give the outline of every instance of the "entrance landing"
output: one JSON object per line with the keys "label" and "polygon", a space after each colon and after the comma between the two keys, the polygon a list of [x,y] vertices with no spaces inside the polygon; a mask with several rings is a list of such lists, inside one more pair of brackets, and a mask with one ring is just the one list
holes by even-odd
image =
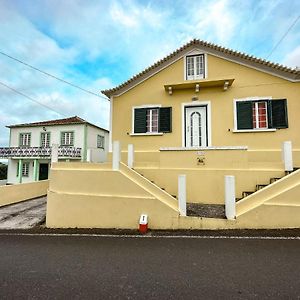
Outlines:
{"label": "entrance landing", "polygon": [[200,217],[211,218],[226,219],[225,214],[225,205],[211,204],[191,203],[187,203],[187,216]]}

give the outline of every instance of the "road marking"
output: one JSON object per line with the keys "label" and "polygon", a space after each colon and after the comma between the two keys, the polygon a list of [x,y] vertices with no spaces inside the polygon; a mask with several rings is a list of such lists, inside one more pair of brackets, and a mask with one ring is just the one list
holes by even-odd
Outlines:
{"label": "road marking", "polygon": [[281,236],[273,236],[275,237],[269,236],[226,236],[218,235],[220,236],[206,235],[201,236],[191,235],[193,236],[185,235],[145,235],[127,235],[123,234],[119,235],[107,234],[91,234],[69,233],[0,233],[0,236],[51,236],[74,237],[92,237],[115,238],[154,238],[158,239],[162,238],[173,239],[180,239],[178,238],[185,239],[234,239],[257,240],[300,240],[300,236],[293,236],[289,237]]}

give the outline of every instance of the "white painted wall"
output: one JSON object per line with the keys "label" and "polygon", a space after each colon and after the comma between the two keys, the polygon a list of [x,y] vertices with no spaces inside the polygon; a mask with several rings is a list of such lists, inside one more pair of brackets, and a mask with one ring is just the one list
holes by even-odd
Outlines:
{"label": "white painted wall", "polygon": [[[94,162],[105,162],[107,159],[107,155],[109,144],[109,136],[107,131],[103,130],[100,129],[93,126],[88,125],[87,128],[87,148],[92,150],[91,151],[91,161]],[[103,136],[105,137],[104,148],[104,149],[97,148],[97,136],[98,134]]]}
{"label": "white painted wall", "polygon": [[[109,143],[108,138],[108,132],[93,126],[87,124],[87,149],[90,148],[92,156],[91,161],[94,162],[106,162]],[[84,136],[85,124],[77,124],[71,125],[59,125],[45,126],[47,132],[51,132],[50,141],[50,145],[55,144],[60,145],[61,132],[66,131],[74,131],[74,147],[82,149],[82,154],[83,156],[84,144]],[[10,147],[19,147],[19,137],[20,133],[31,133],[31,143],[30,147],[40,147],[41,141],[40,142],[41,133],[45,132],[42,125],[38,127],[32,127],[12,128],[11,131]],[[17,177],[18,159],[8,159],[8,183],[13,184],[19,183],[19,178]],[[34,159],[29,158],[22,161],[25,162],[29,162],[29,177],[22,177],[22,183],[30,182],[34,181],[34,167],[33,165]],[[97,148],[97,134],[103,135],[105,138],[105,150]],[[43,163],[50,162],[50,158],[49,160],[38,160],[39,163]]]}
{"label": "white painted wall", "polygon": [[[60,133],[63,131],[74,131],[74,147],[83,148],[84,142],[84,124],[77,124],[75,125],[65,125],[45,126],[47,132],[51,132],[50,144],[60,144]],[[10,147],[19,147],[19,133],[31,133],[31,147],[40,147],[40,137],[43,130],[43,125],[38,127],[33,127],[11,128],[11,136]]]}

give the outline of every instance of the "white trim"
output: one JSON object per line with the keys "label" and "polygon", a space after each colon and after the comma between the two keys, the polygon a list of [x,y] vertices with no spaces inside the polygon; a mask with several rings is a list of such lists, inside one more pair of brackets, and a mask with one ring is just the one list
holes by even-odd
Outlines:
{"label": "white trim", "polygon": [[112,152],[112,129],[113,113],[113,96],[111,96],[110,99],[110,116],[109,131],[109,152]]}
{"label": "white trim", "polygon": [[[196,50],[198,49],[193,49],[182,56],[183,58],[184,66],[183,80],[186,81],[196,80],[207,79],[207,53],[202,51]],[[195,55],[203,55],[204,63],[204,76],[201,78],[199,78],[187,79],[187,73],[186,75],[187,68],[186,70],[187,62],[187,56],[193,56]]]}
{"label": "white trim", "polygon": [[158,149],[161,151],[187,151],[208,150],[248,150],[248,146],[212,146],[208,147],[162,147]]}
{"label": "white trim", "polygon": [[233,108],[234,126],[234,130],[233,128],[232,132],[252,132],[271,131],[276,131],[276,129],[251,129],[241,130],[237,129],[237,116],[236,103],[239,102],[245,101],[249,101],[272,100],[272,96],[263,96],[265,97],[257,96],[252,96],[254,97],[239,98],[233,99]]}
{"label": "white trim", "polygon": [[160,136],[164,134],[163,132],[147,132],[145,133],[131,133],[128,135],[133,136]]}
{"label": "white trim", "polygon": [[192,102],[182,103],[182,116],[181,120],[182,126],[182,147],[186,148],[185,147],[185,107],[188,106],[206,106],[207,108],[207,145],[209,148],[212,144],[211,135],[212,137],[212,132],[211,123],[212,125],[211,118],[211,101],[194,101]]}
{"label": "white trim", "polygon": [[[206,55],[206,57],[205,61],[207,62],[207,54],[226,60],[246,67],[251,68],[264,73],[269,74],[276,77],[284,79],[290,82],[296,83],[300,81],[299,79],[291,79],[284,76],[280,75],[258,68],[252,66],[248,64],[239,62],[235,60],[223,57],[223,56],[212,53],[209,50],[203,51],[198,48],[195,47],[194,49],[186,53],[184,53],[176,59],[162,67],[158,70],[152,74],[130,87],[129,87],[122,92],[113,96],[117,97],[123,95],[123,94],[132,89],[138,85],[142,83],[148,79],[162,71],[169,66],[183,58],[189,53],[198,49],[198,51]],[[205,65],[205,72],[208,70],[207,65]],[[207,73],[206,72],[205,74],[205,78],[209,77]],[[184,79],[185,77],[186,69],[185,71],[184,69]],[[185,62],[184,60],[184,64],[185,66]]]}
{"label": "white trim", "polygon": [[[139,135],[149,135],[149,133],[134,133],[134,111],[135,109],[144,108],[159,108],[163,106],[160,104],[144,104],[146,105],[134,106],[132,108],[132,123],[130,136]],[[162,135],[162,133],[150,133],[150,135]]]}
{"label": "white trim", "polygon": [[235,129],[231,131],[234,133],[246,133],[261,132],[274,132],[278,130],[276,129],[247,129],[241,130]]}
{"label": "white trim", "polygon": [[[0,233],[0,236],[31,236],[38,237],[45,236],[77,237],[79,236],[84,237],[115,238],[131,238],[137,239],[141,238],[142,239],[146,238],[155,239],[159,239],[163,238],[168,239],[237,239],[244,240],[242,239],[249,240],[300,240],[300,236],[247,236],[227,235],[229,236],[223,235],[169,235],[171,234],[163,235],[153,235],[153,233],[148,234],[144,235],[128,234],[102,234],[80,233],[21,233],[12,232],[8,233]],[[231,224],[236,221],[226,221]],[[180,229],[184,232],[186,230]],[[286,230],[287,228],[281,229]],[[240,229],[236,229],[237,231]]]}

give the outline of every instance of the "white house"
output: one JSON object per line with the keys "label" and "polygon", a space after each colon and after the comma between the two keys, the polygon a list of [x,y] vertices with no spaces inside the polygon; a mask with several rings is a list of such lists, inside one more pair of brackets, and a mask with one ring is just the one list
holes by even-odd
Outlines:
{"label": "white house", "polygon": [[4,148],[0,148],[0,158],[8,158],[8,170],[7,183],[12,184],[29,182],[48,179],[50,166],[51,152],[52,145],[58,145],[58,161],[76,161],[105,162],[108,149],[108,130],[101,128],[78,117],[74,116],[69,118],[6,126],[10,129],[10,136],[9,147]]}

